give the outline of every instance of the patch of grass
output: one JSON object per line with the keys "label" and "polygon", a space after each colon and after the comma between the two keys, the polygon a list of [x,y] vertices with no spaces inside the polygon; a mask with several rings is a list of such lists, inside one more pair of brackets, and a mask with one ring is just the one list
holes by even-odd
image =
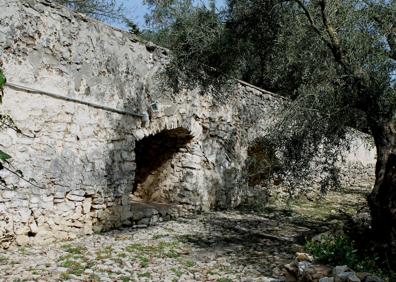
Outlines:
{"label": "patch of grass", "polygon": [[80,255],[87,252],[87,248],[84,246],[74,246],[70,244],[66,244],[62,246],[62,249],[66,252],[70,253],[71,254],[78,254]]}
{"label": "patch of grass", "polygon": [[20,247],[19,247],[18,251],[23,255],[28,255],[29,253],[27,246],[22,246]]}
{"label": "patch of grass", "polygon": [[209,275],[215,275],[217,272],[215,270],[211,269],[212,270],[208,270],[207,273]]}
{"label": "patch of grass", "polygon": [[231,279],[227,278],[221,278],[217,279],[217,282],[233,282]]}
{"label": "patch of grass", "polygon": [[181,277],[183,273],[179,270],[175,268],[171,268],[171,270],[179,279]]}
{"label": "patch of grass", "polygon": [[96,252],[96,259],[100,260],[107,259],[112,257],[113,249],[113,247],[111,246],[107,246],[102,249]]}
{"label": "patch of grass", "polygon": [[267,203],[263,202],[260,201],[260,202],[253,203],[248,205],[242,205],[237,208],[239,211],[246,212],[251,212],[260,213],[258,214],[265,212],[267,207]]}
{"label": "patch of grass", "polygon": [[143,244],[135,243],[133,244],[128,245],[125,249],[125,251],[130,252],[143,252],[147,249],[146,248]]}
{"label": "patch of grass", "polygon": [[70,253],[65,255],[64,255],[58,258],[59,263],[60,262],[66,260],[76,260],[83,259],[83,256],[79,254],[76,254]]}
{"label": "patch of grass", "polygon": [[139,272],[138,277],[150,278],[151,276],[152,275],[148,272],[143,272],[145,273],[140,273]]}
{"label": "patch of grass", "polygon": [[360,272],[369,272],[384,277],[384,273],[378,268],[377,263],[378,258],[372,257],[362,257],[356,248],[353,241],[344,235],[336,236],[327,235],[322,237],[318,240],[313,240],[306,242],[305,249],[314,256],[314,259],[318,262],[331,265],[347,265],[355,271]]}
{"label": "patch of grass", "polygon": [[140,256],[138,257],[140,264],[140,266],[143,268],[145,268],[149,266],[149,262],[150,262],[148,258],[144,256]]}
{"label": "patch of grass", "polygon": [[125,251],[135,253],[135,254],[153,256],[163,257],[163,256],[171,258],[176,258],[180,256],[178,252],[173,249],[177,247],[178,243],[179,242],[170,242],[160,241],[158,244],[154,245],[145,246],[145,245],[137,243],[129,245],[125,248]]}
{"label": "patch of grass", "polygon": [[8,260],[8,258],[4,256],[0,255],[0,265],[4,265],[7,264]]}
{"label": "patch of grass", "polygon": [[99,282],[100,280],[100,276],[97,275],[93,273],[89,275],[88,280],[88,281],[95,282]]}
{"label": "patch of grass", "polygon": [[165,253],[165,256],[169,258],[176,258],[180,257],[180,253],[172,249],[170,250],[169,251]]}
{"label": "patch of grass", "polygon": [[78,276],[82,275],[85,269],[85,268],[80,262],[68,260],[62,263],[62,267],[68,268],[67,272],[65,273],[70,274],[72,274]]}
{"label": "patch of grass", "polygon": [[188,267],[194,267],[196,264],[194,261],[188,260],[185,262],[185,265]]}
{"label": "patch of grass", "polygon": [[39,275],[39,272],[36,270],[31,270],[31,274],[34,275]]}
{"label": "patch of grass", "polygon": [[127,256],[127,254],[123,252],[119,253],[118,252],[117,257],[123,258],[126,258]]}
{"label": "patch of grass", "polygon": [[167,237],[167,235],[163,234],[157,234],[153,235],[152,239],[155,240],[156,240]]}
{"label": "patch of grass", "polygon": [[124,265],[123,264],[123,260],[121,258],[117,258],[116,256],[116,258],[112,258],[112,262],[113,261],[119,265],[120,266]]}
{"label": "patch of grass", "polygon": [[332,237],[334,236],[322,236],[320,240],[312,240],[307,242],[305,246],[308,252],[311,253],[318,262],[331,264],[332,265],[347,265],[351,267],[357,263],[359,259],[357,254],[357,250],[353,247],[353,242],[344,236]]}
{"label": "patch of grass", "polygon": [[62,281],[64,280],[68,280],[72,277],[71,276],[68,272],[64,272],[60,274],[60,277]]}

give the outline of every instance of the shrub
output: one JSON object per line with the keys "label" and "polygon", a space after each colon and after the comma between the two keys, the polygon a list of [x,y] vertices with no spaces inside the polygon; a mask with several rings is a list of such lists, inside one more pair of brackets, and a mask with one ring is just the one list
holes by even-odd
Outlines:
{"label": "shrub", "polygon": [[337,236],[323,235],[317,240],[314,239],[307,242],[305,246],[306,251],[313,255],[315,260],[320,263],[336,266],[337,265],[346,265],[358,272],[369,272],[384,277],[384,272],[378,267],[377,262],[378,258],[374,257],[366,257],[361,255],[355,245],[354,241],[344,235]]}

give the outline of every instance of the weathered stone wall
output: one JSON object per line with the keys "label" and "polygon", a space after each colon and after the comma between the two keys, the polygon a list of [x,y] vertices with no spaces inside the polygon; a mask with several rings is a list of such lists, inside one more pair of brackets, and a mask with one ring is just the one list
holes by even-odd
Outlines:
{"label": "weathered stone wall", "polygon": [[[8,186],[0,189],[0,243],[4,247],[12,243],[44,243],[55,238],[64,239],[124,225],[145,225],[186,212],[236,206],[241,200],[246,183],[241,176],[244,169],[248,145],[262,134],[283,102],[275,97],[250,87],[240,85],[223,96],[221,102],[209,93],[203,94],[198,90],[185,90],[175,93],[163,87],[160,75],[167,58],[167,51],[148,43],[142,43],[133,35],[113,28],[45,1],[0,0],[0,59],[9,82],[124,111],[150,114],[148,123],[142,117],[122,114],[10,87],[6,88],[1,111],[11,116],[22,134],[8,128],[0,133],[0,148],[13,156],[11,167],[23,171],[24,177],[20,178],[5,169],[0,171]],[[158,165],[159,157],[152,157],[153,169],[141,183],[135,183],[136,164],[135,142],[145,142],[145,138],[169,130],[183,131],[191,138],[164,162]],[[135,201],[148,201],[156,204],[146,208]],[[152,103],[159,104],[159,111],[153,110]]]}
{"label": "weathered stone wall", "polygon": [[[202,95],[198,90],[175,93],[161,88],[159,75],[166,60],[166,50],[139,42],[135,36],[115,29],[44,1],[10,1],[0,0],[0,56],[8,81],[41,90],[126,111],[150,114],[150,122],[144,122],[141,117],[124,115],[13,88],[6,87],[2,111],[10,115],[23,134],[7,129],[0,134],[1,149],[12,155],[12,166],[23,171],[24,180],[5,170],[0,171],[9,186],[0,190],[0,237],[4,238],[5,244],[14,240],[19,243],[32,242],[45,242],[54,238],[70,238],[98,230],[137,223],[144,217],[141,212],[134,212],[130,201],[136,168],[134,147],[137,141],[165,130],[181,128],[189,132],[192,139],[166,163],[149,176],[157,182],[149,200],[170,205],[171,214],[192,210],[206,210],[210,208],[232,206],[238,203],[241,183],[240,172],[244,165],[247,143],[256,137],[267,122],[270,111],[275,111],[278,103],[275,99],[256,90],[242,86],[225,96],[225,102],[220,103],[210,95]],[[161,107],[158,112],[152,110],[151,105],[155,101]]]}

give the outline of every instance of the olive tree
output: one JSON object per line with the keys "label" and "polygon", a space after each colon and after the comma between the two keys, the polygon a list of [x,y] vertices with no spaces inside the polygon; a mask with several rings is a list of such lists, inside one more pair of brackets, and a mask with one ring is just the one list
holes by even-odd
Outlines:
{"label": "olive tree", "polygon": [[324,184],[337,182],[337,171],[334,166],[339,152],[349,145],[348,129],[352,127],[373,136],[377,153],[376,180],[368,201],[372,216],[372,226],[377,244],[388,259],[391,266],[396,266],[396,91],[395,87],[396,67],[396,1],[385,0],[228,0],[225,11],[216,11],[188,2],[188,9],[178,9],[178,4],[187,2],[178,0],[160,1],[149,0],[149,4],[154,7],[152,21],[159,24],[155,32],[166,33],[166,46],[172,49],[173,59],[170,66],[183,74],[179,77],[196,78],[191,81],[196,84],[203,77],[243,78],[256,85],[273,91],[290,98],[290,103],[271,135],[271,142],[279,151],[288,164],[286,168],[296,175],[309,171],[311,162],[318,154],[322,154],[322,168],[329,176]]}

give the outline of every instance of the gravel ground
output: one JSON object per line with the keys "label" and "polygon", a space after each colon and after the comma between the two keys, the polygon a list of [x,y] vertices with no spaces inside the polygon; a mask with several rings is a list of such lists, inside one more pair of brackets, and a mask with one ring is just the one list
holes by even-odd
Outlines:
{"label": "gravel ground", "polygon": [[161,223],[155,226],[143,229],[128,228],[80,238],[72,241],[55,243],[45,246],[25,246],[4,251],[0,256],[0,281],[214,281],[218,282],[237,281],[282,281],[282,266],[293,260],[296,251],[301,251],[305,238],[330,229],[332,225],[338,226],[340,221],[335,219],[338,215],[355,209],[357,204],[364,205],[364,195],[352,191],[348,193],[333,193],[320,203],[307,201],[281,208],[279,204],[260,210],[213,212]]}
{"label": "gravel ground", "polygon": [[162,223],[145,229],[124,229],[101,234],[97,234],[72,241],[52,244],[47,246],[26,246],[3,252],[0,258],[1,281],[145,281],[280,281],[272,277],[281,277],[282,266],[293,258],[290,248],[297,247],[293,241],[307,228],[291,225],[287,226],[277,220],[239,212],[216,212]]}

